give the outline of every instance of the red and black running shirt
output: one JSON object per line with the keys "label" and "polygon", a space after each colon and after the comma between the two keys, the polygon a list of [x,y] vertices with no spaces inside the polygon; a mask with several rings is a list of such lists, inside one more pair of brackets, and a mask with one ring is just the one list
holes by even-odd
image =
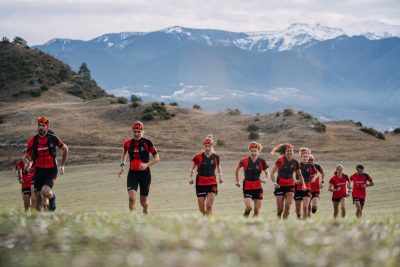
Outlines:
{"label": "red and black running shirt", "polygon": [[[37,158],[35,161],[35,167],[39,168],[43,168],[47,169],[56,168],[56,162],[54,157],[50,154],[49,149],[49,138],[47,134],[46,136],[42,138],[43,137],[38,136]],[[32,137],[28,140],[27,147],[27,154],[31,156],[32,156],[34,148],[33,146],[34,144],[34,138],[36,137]],[[55,145],[60,148],[64,145],[62,141],[56,136],[52,136],[55,140]]]}
{"label": "red and black running shirt", "polygon": [[[311,191],[314,192],[320,192],[320,177],[318,176],[315,180],[315,181],[311,183]],[[319,173],[323,174],[324,172],[321,166],[317,164],[314,164],[315,167]]]}
{"label": "red and black running shirt", "polygon": [[[150,153],[154,156],[158,153],[155,147],[150,139],[142,138],[140,140],[136,140],[132,138],[133,139],[129,139],[124,142],[124,153],[128,153],[130,158],[130,170],[135,171],[141,171],[140,168],[140,164],[143,163],[148,163],[150,160],[149,155]],[[144,171],[148,170],[149,168],[146,169],[146,170],[142,170]]]}
{"label": "red and black running shirt", "polygon": [[220,163],[220,159],[219,156],[213,153],[208,157],[206,156],[204,152],[195,155],[192,160],[193,163],[197,166],[197,170],[196,185],[200,186],[211,185],[216,185],[217,183],[215,172],[215,170]]}
{"label": "red and black running shirt", "polygon": [[268,168],[268,164],[267,163],[264,159],[258,158],[254,161],[254,163],[250,156],[245,158],[241,159],[238,164],[239,168],[243,167],[244,173],[244,190],[248,190],[261,189],[262,187],[261,181],[260,178],[261,172],[267,169]]}
{"label": "red and black running shirt", "polygon": [[293,174],[295,171],[300,169],[300,167],[298,161],[294,159],[290,160],[290,161],[285,158],[287,157],[280,157],[275,163],[278,169],[278,176],[277,181],[280,186],[293,186],[295,183],[295,179],[293,178]]}
{"label": "red and black running shirt", "polygon": [[329,183],[333,185],[333,187],[336,191],[338,189],[340,190],[336,192],[333,192],[332,198],[341,198],[346,197],[347,193],[346,192],[346,183],[348,180],[348,178],[344,173],[340,179],[337,175],[335,175],[330,179]]}
{"label": "red and black running shirt", "polygon": [[[316,167],[312,164],[308,163],[304,164],[302,161],[300,164],[300,168],[305,184],[306,190],[311,190],[311,180],[317,172],[317,171]],[[296,185],[296,189],[298,190],[302,190],[302,185],[303,184],[299,183]],[[299,176],[298,178],[296,174],[296,179],[299,180]]]}
{"label": "red and black running shirt", "polygon": [[32,168],[27,171],[25,170],[23,161],[20,159],[17,163],[15,167],[15,170],[22,170],[22,176],[23,182],[21,185],[21,186],[23,189],[28,188],[30,188],[32,183],[32,178],[34,173],[34,169]]}
{"label": "red and black running shirt", "polygon": [[358,175],[358,173],[356,172],[350,176],[350,180],[354,183],[353,184],[352,196],[356,198],[365,199],[366,197],[366,187],[367,181],[372,182],[372,179],[368,174],[364,173],[362,175]]}

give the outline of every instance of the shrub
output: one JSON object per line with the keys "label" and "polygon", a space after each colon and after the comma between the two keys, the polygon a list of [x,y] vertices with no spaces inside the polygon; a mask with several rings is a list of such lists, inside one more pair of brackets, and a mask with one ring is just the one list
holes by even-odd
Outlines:
{"label": "shrub", "polygon": [[1,114],[0,115],[0,124],[3,124],[5,119],[5,115]]}
{"label": "shrub", "polygon": [[225,146],[225,144],[224,140],[220,139],[218,139],[217,142],[217,146]]}
{"label": "shrub", "polygon": [[193,109],[197,109],[201,110],[202,109],[200,105],[196,104],[194,104],[193,107]]}
{"label": "shrub", "polygon": [[364,127],[358,130],[360,130],[361,131],[368,134],[373,136],[379,139],[384,140],[385,140],[385,137],[382,132],[380,132],[372,128],[368,128]]}
{"label": "shrub", "polygon": [[256,122],[260,121],[261,120],[257,117],[253,120]]}
{"label": "shrub", "polygon": [[283,114],[285,116],[289,116],[293,115],[293,110],[288,108],[289,109],[284,109]]}
{"label": "shrub", "polygon": [[117,103],[120,104],[127,104],[128,102],[127,98],[123,97],[118,97],[117,99]]}
{"label": "shrub", "polygon": [[153,120],[154,119],[154,115],[151,113],[146,113],[142,116],[142,120],[147,121]]}
{"label": "shrub", "polygon": [[318,122],[315,126],[314,128],[317,132],[321,133],[325,133],[326,131],[326,125],[322,123]]}
{"label": "shrub", "polygon": [[278,117],[280,116],[280,112],[278,112],[280,111],[276,112],[275,116]]}
{"label": "shrub", "polygon": [[395,128],[393,131],[394,134],[400,134],[400,128]]}
{"label": "shrub", "polygon": [[248,138],[250,140],[255,140],[259,139],[260,135],[259,137],[259,133],[255,132],[250,132]]}
{"label": "shrub", "polygon": [[173,106],[178,106],[178,103],[176,102],[171,102],[170,105]]}
{"label": "shrub", "polygon": [[363,127],[363,124],[360,122],[355,122],[355,125],[359,127]]}
{"label": "shrub", "polygon": [[303,113],[302,115],[304,116],[302,117],[308,120],[314,119],[313,118],[313,116],[311,114],[307,113]]}
{"label": "shrub", "polygon": [[248,124],[247,131],[250,132],[254,132],[260,130],[260,127],[258,125],[254,124],[250,124],[249,126]]}
{"label": "shrub", "polygon": [[133,103],[136,103],[138,105],[139,105],[143,103],[143,99],[139,96],[133,95],[131,95],[131,99],[130,99],[133,105]]}
{"label": "shrub", "polygon": [[242,112],[238,109],[232,109],[234,110],[230,109],[228,109],[226,110],[228,115],[240,115],[241,113]]}
{"label": "shrub", "polygon": [[30,93],[30,95],[34,97],[38,97],[41,96],[41,91],[39,90],[31,90]]}
{"label": "shrub", "polygon": [[49,89],[47,85],[42,85],[40,88],[41,91],[48,91]]}

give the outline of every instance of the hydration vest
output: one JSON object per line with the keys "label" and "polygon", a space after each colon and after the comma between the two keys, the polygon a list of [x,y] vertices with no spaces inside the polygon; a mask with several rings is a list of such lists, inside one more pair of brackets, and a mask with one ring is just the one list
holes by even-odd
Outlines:
{"label": "hydration vest", "polygon": [[[55,161],[56,155],[56,149],[58,141],[59,140],[57,136],[49,132],[48,131],[44,138],[47,136],[48,151],[51,156]],[[35,135],[37,136],[34,136],[33,145],[32,160],[35,162],[37,160],[38,156],[38,141],[39,135]]]}
{"label": "hydration vest", "polygon": [[211,155],[208,159],[205,154],[206,153],[202,153],[202,160],[200,165],[201,166],[197,168],[197,172],[199,176],[201,176],[210,177],[215,176],[215,171],[217,163],[217,158],[216,160],[215,154],[211,154]]}
{"label": "hydration vest", "polygon": [[[300,167],[303,178],[304,178],[304,182],[310,182],[311,180],[311,176],[313,168],[313,165],[312,165],[308,163],[306,164],[300,163]],[[297,177],[296,177],[297,179],[299,178]]]}
{"label": "hydration vest", "polygon": [[286,179],[290,179],[293,178],[293,174],[295,170],[295,160],[288,161],[286,158],[282,158],[284,159],[284,163],[282,167],[279,169],[278,174],[278,178]]}
{"label": "hydration vest", "polygon": [[250,157],[249,157],[245,163],[244,170],[244,175],[246,180],[255,181],[260,179],[260,175],[263,169],[263,165],[261,160],[258,157],[257,160],[254,162],[252,161]]}
{"label": "hydration vest", "polygon": [[[132,161],[136,159],[139,159],[146,163],[149,162],[149,150],[148,145],[142,137],[139,141],[138,141],[133,138],[132,137],[128,151],[130,159],[130,161]],[[135,146],[135,143],[138,142],[138,146]]]}

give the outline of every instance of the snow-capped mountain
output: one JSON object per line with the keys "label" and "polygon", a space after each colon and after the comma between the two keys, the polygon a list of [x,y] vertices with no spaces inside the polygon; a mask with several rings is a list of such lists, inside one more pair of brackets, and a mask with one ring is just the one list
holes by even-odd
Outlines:
{"label": "snow-capped mountain", "polygon": [[341,27],[345,32],[349,36],[356,36],[360,35],[365,37],[371,40],[375,40],[380,39],[392,37],[400,37],[400,25],[393,25],[375,21],[363,21],[365,22],[360,22],[344,25]]}
{"label": "snow-capped mountain", "polygon": [[149,100],[168,100],[191,104],[195,103],[214,110],[226,107],[236,107],[247,112],[266,112],[290,106],[308,110],[329,117],[334,113],[336,118],[351,118],[357,120],[375,122],[380,125],[396,125],[400,124],[400,79],[398,73],[400,66],[400,38],[384,38],[395,34],[394,28],[389,31],[385,25],[373,28],[374,32],[359,31],[363,36],[350,36],[349,31],[317,24],[296,23],[283,30],[256,32],[233,32],[209,29],[194,29],[176,26],[153,32],[130,32],[106,34],[88,41],[61,39],[55,39],[35,48],[51,54],[77,70],[83,61],[87,63],[95,80],[105,89],[117,95],[141,94]]}

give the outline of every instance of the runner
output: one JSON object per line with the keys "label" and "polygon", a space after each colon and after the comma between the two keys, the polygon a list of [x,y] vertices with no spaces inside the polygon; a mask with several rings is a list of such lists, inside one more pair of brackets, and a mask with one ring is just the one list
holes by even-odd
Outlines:
{"label": "runner", "polygon": [[218,155],[214,151],[213,142],[213,137],[210,133],[203,141],[203,152],[195,155],[192,160],[192,165],[189,172],[189,183],[192,184],[194,183],[193,174],[195,168],[197,168],[196,183],[196,193],[198,201],[199,211],[204,215],[211,215],[214,201],[216,196],[218,192],[217,185],[217,181],[215,171],[216,169],[219,177],[219,184],[223,183],[222,174],[220,166],[220,159]]}
{"label": "runner", "polygon": [[364,171],[364,166],[360,164],[356,166],[356,168],[357,172],[356,172],[350,176],[350,179],[353,183],[353,189],[352,193],[353,203],[356,207],[356,214],[357,218],[361,218],[362,214],[362,211],[364,207],[366,196],[366,187],[373,186],[374,184],[371,177],[366,173]]}
{"label": "runner", "polygon": [[312,180],[311,185],[311,201],[309,209],[309,217],[311,217],[311,211],[314,215],[317,211],[319,202],[320,190],[322,188],[323,188],[325,173],[324,175],[324,171],[320,165],[314,163],[314,159],[313,155],[309,155],[309,163],[314,165],[318,172],[315,176],[314,183]]}
{"label": "runner", "polygon": [[[33,168],[27,165],[31,165],[27,163],[25,161],[26,148],[25,150],[24,148],[22,157],[18,160],[14,169],[14,173],[18,178],[18,180],[21,185],[22,197],[24,205],[25,211],[27,211],[35,204],[34,201],[35,200],[34,195],[32,188],[32,179],[34,172]],[[28,170],[25,169],[26,166],[28,166]]]}
{"label": "runner", "polygon": [[[261,143],[253,142],[249,144],[248,148],[250,156],[245,158],[241,159],[238,164],[235,171],[236,182],[236,186],[240,188],[239,175],[239,169],[243,168],[244,172],[243,189],[244,201],[245,209],[244,216],[248,217],[253,208],[253,201],[254,203],[254,211],[253,215],[254,217],[258,216],[262,201],[263,197],[263,189],[261,183],[265,183],[266,179],[269,175],[268,170],[268,165],[265,160],[258,157],[261,152],[262,148]],[[264,172],[266,178],[260,180],[260,176],[261,172]]]}
{"label": "runner", "polygon": [[341,212],[341,216],[343,219],[346,215],[346,199],[347,195],[346,188],[351,189],[349,179],[347,175],[343,174],[343,169],[344,169],[342,164],[338,164],[336,168],[336,170],[332,178],[330,179],[329,184],[329,191],[333,192],[332,199],[332,201],[334,209],[334,213],[333,215],[335,219],[338,215],[339,210],[339,206],[340,204]]}
{"label": "runner", "polygon": [[[274,194],[276,197],[277,210],[277,214],[278,218],[281,218],[283,213],[283,219],[287,219],[289,215],[291,205],[293,200],[294,194],[295,180],[293,177],[293,173],[295,172],[299,179],[303,190],[306,190],[303,177],[301,173],[299,164],[297,160],[293,159],[293,146],[290,144],[281,144],[272,149],[271,153],[274,154],[276,153],[280,155],[280,157],[275,163],[270,175],[271,179],[275,185],[275,189]],[[278,176],[276,180],[274,175],[278,170]]]}
{"label": "runner", "polygon": [[301,217],[301,206],[303,203],[303,214],[302,218],[305,219],[308,217],[311,194],[311,184],[315,177],[314,177],[317,171],[314,165],[309,163],[309,157],[311,150],[307,148],[300,148],[299,153],[301,158],[300,169],[305,182],[306,190],[303,190],[302,185],[296,175],[297,181],[294,197],[296,209],[297,218],[300,219]]}
{"label": "runner", "polygon": [[[140,201],[144,214],[148,214],[148,206],[149,208],[148,198],[151,182],[151,173],[149,167],[159,162],[160,160],[159,155],[151,140],[144,138],[144,127],[142,122],[136,121],[132,126],[133,138],[125,141],[121,159],[120,170],[118,173],[119,178],[123,174],[128,154],[129,154],[130,164],[127,180],[127,187],[129,199],[129,210],[131,211],[135,210],[135,205],[138,186],[140,188]],[[150,154],[152,154],[152,159],[150,160]]]}
{"label": "runner", "polygon": [[27,147],[27,157],[28,161],[32,160],[35,165],[35,173],[33,179],[34,189],[36,197],[36,208],[39,212],[43,207],[43,200],[42,196],[49,198],[49,205],[48,209],[53,212],[56,208],[56,196],[53,192],[52,189],[56,180],[58,172],[57,168],[56,151],[56,146],[63,150],[61,165],[60,166],[60,174],[63,175],[65,171],[65,164],[68,153],[68,148],[56,135],[49,131],[50,121],[44,117],[39,117],[38,122],[38,134],[28,140]]}

